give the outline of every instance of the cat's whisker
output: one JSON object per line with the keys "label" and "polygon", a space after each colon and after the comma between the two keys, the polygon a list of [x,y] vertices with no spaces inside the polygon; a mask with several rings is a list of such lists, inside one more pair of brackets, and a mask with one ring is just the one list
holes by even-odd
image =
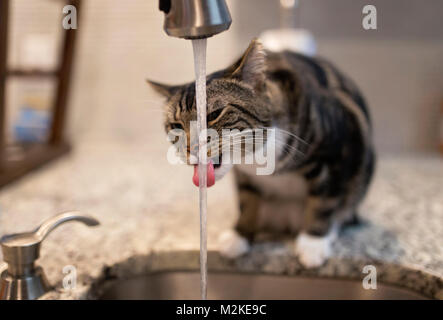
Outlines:
{"label": "cat's whisker", "polygon": [[[287,149],[293,150],[295,152],[299,154],[304,156],[306,154],[294,146],[293,146],[286,143],[286,142],[276,139],[275,142],[279,145],[283,147],[283,151],[287,152],[285,153],[290,153]],[[230,143],[222,144],[222,148],[225,147],[236,147],[243,148],[241,147],[245,144],[244,140],[234,143]],[[249,140],[245,142],[253,141],[254,143],[254,140]],[[262,142],[265,140],[263,139],[264,140],[258,140]],[[252,145],[255,147],[255,144]],[[259,142],[257,141],[255,141],[255,142]]]}
{"label": "cat's whisker", "polygon": [[[251,142],[268,142],[269,140],[270,139],[260,138],[255,137],[257,138],[243,139],[239,141],[235,141],[235,139],[233,143],[230,144],[236,145],[240,145],[246,142],[246,143]],[[275,137],[275,141],[283,145],[286,145],[295,149],[295,147],[288,144],[284,141],[280,139],[276,138]]]}
{"label": "cat's whisker", "polygon": [[230,137],[234,137],[240,135],[242,135],[252,133],[253,135],[254,131],[255,130],[249,129],[245,129],[247,130],[243,130],[238,132],[233,132],[235,133],[230,132],[229,135],[226,136]]}
{"label": "cat's whisker", "polygon": [[[252,140],[253,141],[265,141],[269,140],[269,138],[265,138],[261,137],[261,138],[253,136],[251,137],[249,136],[243,137],[239,140],[241,141],[235,140],[235,137],[239,135],[243,135],[249,132],[254,132],[252,131],[244,131],[242,132],[236,133],[231,135],[230,138],[233,139],[234,143],[238,143],[239,144],[244,142],[242,141],[246,141],[248,142]],[[308,143],[296,135],[286,131],[281,131],[284,133],[288,135],[292,135],[294,137],[299,141],[307,145],[308,145]],[[286,143],[287,142],[283,141],[277,137],[274,137],[275,140],[284,143]],[[268,129],[266,128],[262,127],[265,129]]]}
{"label": "cat's whisker", "polygon": [[260,129],[267,129],[272,130],[272,129],[284,134],[289,135],[293,137],[299,141],[307,145],[309,145],[309,143],[297,135],[288,131],[284,130],[284,129],[268,127],[260,127]]}

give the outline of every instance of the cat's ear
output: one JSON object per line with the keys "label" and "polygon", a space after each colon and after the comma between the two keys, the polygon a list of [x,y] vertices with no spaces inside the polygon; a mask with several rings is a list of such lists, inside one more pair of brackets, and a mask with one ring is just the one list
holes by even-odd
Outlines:
{"label": "cat's ear", "polygon": [[173,86],[164,84],[146,79],[146,82],[157,92],[167,98],[169,98],[173,95],[179,90],[181,86]]}
{"label": "cat's ear", "polygon": [[262,44],[257,38],[253,39],[243,55],[235,64],[228,69],[228,73],[229,73],[231,77],[236,78],[251,85],[254,88],[260,88],[264,84],[266,67],[265,61],[266,55]]}

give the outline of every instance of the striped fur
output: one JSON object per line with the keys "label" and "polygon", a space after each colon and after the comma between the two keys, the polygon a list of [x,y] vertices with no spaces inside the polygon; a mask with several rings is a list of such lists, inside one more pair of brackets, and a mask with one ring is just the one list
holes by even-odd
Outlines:
{"label": "striped fur", "polygon": [[[357,208],[365,194],[374,170],[374,153],[372,143],[372,130],[369,112],[364,100],[354,83],[326,60],[308,57],[292,52],[272,53],[264,50],[259,42],[254,40],[241,58],[228,68],[209,75],[207,80],[208,126],[220,132],[224,129],[240,129],[274,127],[279,129],[281,149],[277,160],[276,171],[272,176],[259,179],[241,165],[235,168],[241,213],[235,230],[251,241],[260,229],[259,214],[262,204],[267,201],[287,201],[287,197],[296,199],[296,194],[291,194],[291,177],[303,179],[306,188],[301,229],[308,234],[316,236],[325,236],[336,222],[354,221]],[[155,89],[168,97],[165,126],[167,130],[179,127],[186,131],[191,149],[193,143],[189,137],[189,121],[196,119],[195,91],[193,83],[180,86],[168,86],[151,82]],[[293,228],[283,225],[279,230],[294,232]],[[266,189],[267,185],[273,185],[272,190]],[[280,188],[279,181],[286,181]]]}

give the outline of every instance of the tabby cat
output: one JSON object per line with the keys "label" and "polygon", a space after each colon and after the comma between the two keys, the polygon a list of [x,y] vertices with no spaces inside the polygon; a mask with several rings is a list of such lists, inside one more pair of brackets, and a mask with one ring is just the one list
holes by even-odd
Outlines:
{"label": "tabby cat", "polygon": [[[259,40],[254,39],[241,58],[228,68],[211,74],[207,76],[207,126],[221,133],[222,128],[239,129],[274,128],[276,133],[275,148],[276,165],[273,175],[255,175],[254,165],[220,163],[214,167],[215,180],[220,180],[233,166],[239,198],[240,215],[234,229],[226,231],[220,236],[220,250],[223,255],[232,258],[245,254],[261,231],[286,232],[296,235],[294,249],[301,263],[307,267],[321,266],[330,254],[332,241],[336,238],[339,227],[356,220],[356,210],[365,194],[372,176],[375,162],[371,133],[370,116],[365,102],[354,83],[325,60],[287,51],[276,53],[265,50]],[[167,97],[165,127],[167,131],[178,128],[184,130],[191,145],[190,122],[196,120],[195,83],[173,86],[148,81],[155,90]],[[185,152],[188,159],[192,155],[191,146]]]}

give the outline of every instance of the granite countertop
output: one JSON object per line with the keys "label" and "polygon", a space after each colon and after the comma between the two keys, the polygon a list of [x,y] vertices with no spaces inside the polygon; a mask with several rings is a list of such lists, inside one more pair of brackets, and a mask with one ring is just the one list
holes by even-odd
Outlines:
{"label": "granite countertop", "polygon": [[[72,154],[3,189],[0,194],[0,234],[32,230],[45,219],[60,212],[74,210],[88,212],[102,222],[99,227],[92,228],[76,223],[65,224],[56,230],[44,241],[38,263],[44,267],[47,277],[56,288],[41,299],[80,299],[91,298],[90,287],[109,273],[118,277],[144,274],[157,270],[197,270],[199,245],[198,192],[191,182],[192,170],[184,166],[171,166],[165,159],[167,145],[162,143],[154,147],[150,143],[101,142],[80,143]],[[443,299],[443,160],[436,156],[414,156],[382,157],[379,161],[375,180],[360,213],[365,222],[362,226],[346,229],[333,248],[333,256],[323,267],[309,270],[304,269],[293,255],[293,241],[258,243],[250,254],[234,261],[222,259],[216,251],[216,240],[219,234],[234,223],[237,214],[236,197],[232,187],[232,177],[228,176],[210,189],[208,203],[208,230],[209,266],[210,270],[222,270],[361,279],[363,266],[369,264],[376,265],[378,281],[414,289],[430,297]],[[62,289],[63,267],[73,265],[77,271],[76,289]]]}

